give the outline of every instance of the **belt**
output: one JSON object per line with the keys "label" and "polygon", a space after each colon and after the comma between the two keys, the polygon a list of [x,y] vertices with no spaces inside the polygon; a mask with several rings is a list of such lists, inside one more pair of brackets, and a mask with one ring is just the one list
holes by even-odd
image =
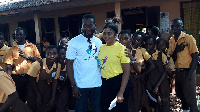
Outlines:
{"label": "belt", "polygon": [[13,76],[26,77],[29,75],[27,74],[13,74]]}
{"label": "belt", "polygon": [[176,71],[180,72],[185,71],[189,71],[191,69],[189,68],[176,68]]}

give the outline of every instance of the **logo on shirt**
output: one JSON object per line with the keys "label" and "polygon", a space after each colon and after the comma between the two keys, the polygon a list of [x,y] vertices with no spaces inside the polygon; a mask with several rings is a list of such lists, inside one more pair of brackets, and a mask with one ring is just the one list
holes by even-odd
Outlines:
{"label": "logo on shirt", "polygon": [[108,58],[106,55],[105,58],[101,59],[103,60],[97,59],[99,65],[101,69],[106,69],[106,67],[104,65],[106,62]]}
{"label": "logo on shirt", "polygon": [[64,76],[60,76],[59,79],[59,80],[63,81],[64,80]]}
{"label": "logo on shirt", "polygon": [[94,42],[92,45],[89,45],[87,50],[86,51],[88,55],[89,55],[87,59],[83,59],[86,60],[98,59],[96,58],[98,57],[94,55],[96,54],[98,49],[97,50],[97,45],[96,47]]}

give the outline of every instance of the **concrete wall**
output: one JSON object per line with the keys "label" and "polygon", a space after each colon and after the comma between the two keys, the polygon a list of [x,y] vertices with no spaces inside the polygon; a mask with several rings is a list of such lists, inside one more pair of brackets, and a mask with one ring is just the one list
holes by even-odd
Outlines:
{"label": "concrete wall", "polygon": [[[101,31],[102,31],[104,25],[104,21],[106,18],[106,12],[116,11],[115,10],[115,3],[105,3],[107,4],[92,5],[92,6],[73,8],[69,9],[57,10],[48,12],[44,12],[38,13],[38,18],[50,18],[63,17],[68,15],[86,13],[92,13],[96,18],[96,25],[98,30]],[[191,1],[189,0],[126,0],[121,2],[121,9],[127,8],[131,8],[145,6],[149,6],[147,7],[154,6],[160,6],[160,11],[163,12],[169,12],[169,19],[170,21],[175,18],[180,18],[180,1]],[[34,14],[29,14],[27,15],[15,16],[4,18],[0,18],[0,23],[9,23],[10,29],[10,34],[14,33],[14,30],[16,27],[17,22],[28,20],[34,18]],[[166,37],[169,35],[167,34],[162,34],[162,36]],[[59,38],[58,36],[57,38]]]}

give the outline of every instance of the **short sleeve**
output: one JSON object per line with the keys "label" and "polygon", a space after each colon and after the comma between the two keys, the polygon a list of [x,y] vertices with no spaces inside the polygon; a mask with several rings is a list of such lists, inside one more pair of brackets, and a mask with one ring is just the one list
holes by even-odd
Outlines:
{"label": "short sleeve", "polygon": [[34,57],[41,58],[40,54],[36,46],[34,44],[34,51],[33,49],[34,53]]}
{"label": "short sleeve", "polygon": [[125,51],[125,47],[123,47],[120,51],[120,62],[123,63],[130,63],[130,58],[126,56]]}
{"label": "short sleeve", "polygon": [[33,77],[38,77],[40,70],[41,66],[40,68],[40,63],[38,61],[34,61],[36,62],[32,63],[32,65],[31,65],[29,70],[28,70],[27,74]]}
{"label": "short sleeve", "polygon": [[8,52],[4,60],[4,63],[8,64],[13,65],[13,51],[14,53],[13,46]]}
{"label": "short sleeve", "polygon": [[75,48],[75,46],[72,41],[72,40],[68,42],[68,45],[66,54],[66,58],[71,60],[75,60],[76,58],[77,52]]}
{"label": "short sleeve", "polygon": [[16,92],[16,88],[15,87],[11,81],[11,80],[7,78],[7,77],[2,75],[1,77],[0,75],[0,89],[8,96],[15,92]]}
{"label": "short sleeve", "polygon": [[54,79],[58,79],[60,77],[61,65],[62,64],[58,63],[58,67],[56,73],[56,75]]}
{"label": "short sleeve", "polygon": [[147,60],[152,56],[150,55],[148,55],[150,54],[146,51],[147,50],[143,48],[141,49],[144,60],[148,61]]}
{"label": "short sleeve", "polygon": [[190,54],[197,53],[198,53],[198,49],[196,45],[196,41],[194,37],[193,36],[189,36],[188,38],[187,36],[187,41]]}

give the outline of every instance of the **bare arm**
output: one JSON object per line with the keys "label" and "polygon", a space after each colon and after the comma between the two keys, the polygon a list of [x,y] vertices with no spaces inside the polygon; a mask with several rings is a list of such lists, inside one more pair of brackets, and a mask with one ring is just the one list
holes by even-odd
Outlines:
{"label": "bare arm", "polygon": [[5,103],[4,102],[0,108],[0,112],[6,112],[6,110],[8,110],[16,101],[18,97],[18,96],[17,92],[16,92],[12,93],[12,94],[8,96],[8,98]]}
{"label": "bare arm", "polygon": [[155,67],[155,66],[151,58],[150,57],[147,61],[147,65],[148,65],[147,69],[142,73],[141,73],[140,77],[145,76],[151,72]]}
{"label": "bare arm", "polygon": [[192,60],[189,72],[188,73],[188,77],[192,77],[192,75],[194,71],[196,68],[198,61],[198,54],[196,53],[194,53],[190,56],[192,56]]}
{"label": "bare arm", "polygon": [[57,79],[54,79],[52,83],[52,96],[50,100],[48,106],[49,104],[50,108],[52,108],[55,102],[56,93],[57,85]]}
{"label": "bare arm", "polygon": [[7,65],[7,73],[10,75],[12,75],[12,65],[8,64]]}
{"label": "bare arm", "polygon": [[119,102],[123,102],[124,99],[123,94],[127,85],[129,79],[130,73],[130,63],[122,63],[122,67],[123,71],[122,80],[120,89],[117,95],[117,101]]}
{"label": "bare arm", "polygon": [[70,81],[72,88],[72,92],[73,96],[76,96],[74,97],[79,98],[81,95],[79,90],[77,86],[76,85],[74,77],[74,73],[73,66],[74,61],[73,60],[69,60],[68,58],[67,63],[67,71],[68,77]]}

